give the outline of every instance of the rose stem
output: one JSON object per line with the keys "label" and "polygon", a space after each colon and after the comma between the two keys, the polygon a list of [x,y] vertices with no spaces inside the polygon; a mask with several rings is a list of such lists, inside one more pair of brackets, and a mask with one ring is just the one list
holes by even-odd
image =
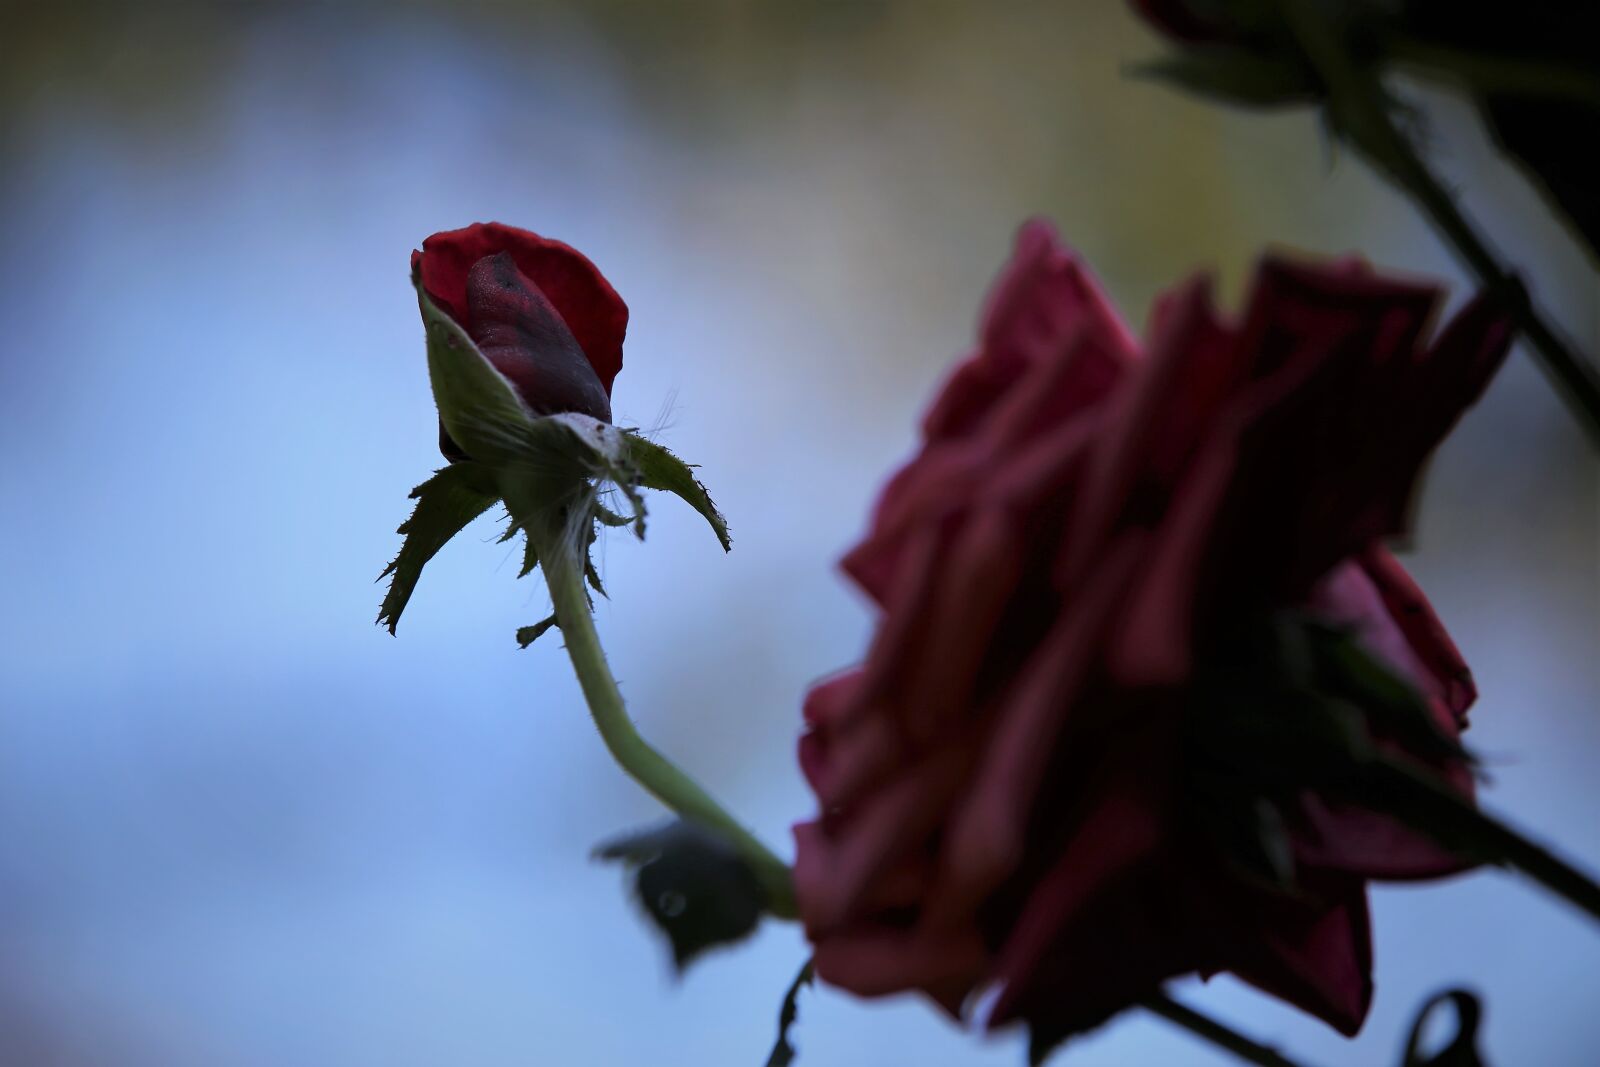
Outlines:
{"label": "rose stem", "polygon": [[1286,19],[1305,54],[1328,88],[1331,119],[1378,169],[1418,203],[1440,233],[1497,300],[1532,346],[1542,365],[1572,407],[1595,445],[1600,448],[1600,374],[1560,338],[1533,304],[1522,282],[1502,268],[1482,238],[1392,118],[1377,76],[1356,66],[1345,54],[1334,26],[1313,0],[1281,0]]}
{"label": "rose stem", "polygon": [[1170,998],[1163,992],[1141,999],[1140,1004],[1147,1010],[1232,1053],[1244,1061],[1266,1067],[1301,1067],[1297,1062],[1287,1058],[1271,1047],[1257,1042],[1221,1023]]}
{"label": "rose stem", "polygon": [[636,782],[674,812],[723,833],[749,864],[766,891],[769,913],[783,919],[797,916],[789,868],[746,829],[691,778],[640,736],[628,715],[620,691],[608,665],[593,622],[581,571],[570,548],[547,540],[541,546],[540,558],[561,634],[595,724],[612,757]]}
{"label": "rose stem", "polygon": [[1545,848],[1462,798],[1455,790],[1401,759],[1381,758],[1374,769],[1373,785],[1384,793],[1401,798],[1405,807],[1429,816],[1416,822],[1416,830],[1427,832],[1429,825],[1455,827],[1455,832],[1439,835],[1439,844],[1493,864],[1517,870],[1596,919],[1600,919],[1600,885]]}

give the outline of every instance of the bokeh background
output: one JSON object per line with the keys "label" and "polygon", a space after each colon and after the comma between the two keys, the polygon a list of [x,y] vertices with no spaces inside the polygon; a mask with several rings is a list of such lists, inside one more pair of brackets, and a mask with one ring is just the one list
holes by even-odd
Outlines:
{"label": "bokeh background", "polygon": [[[871,620],[834,569],[938,379],[969,343],[979,302],[1024,216],[1053,215],[1137,326],[1154,294],[1197,266],[1216,270],[1235,301],[1263,245],[1347,252],[1464,287],[1457,267],[1412,212],[1302,114],[1223,113],[1124,74],[1160,43],[1112,0],[1038,4],[635,3],[593,6],[5,7],[0,52],[0,1063],[22,1067],[269,1067],[577,1064],[756,1065],[767,1054],[779,997],[805,954],[795,929],[773,926],[678,981],[611,870],[586,858],[597,839],[654,819],[657,809],[606,760],[556,640],[519,652],[512,630],[545,614],[546,596],[486,518],[434,560],[395,639],[371,624],[409,490],[440,463],[407,254],[428,232],[496,218],[569,240],[600,264],[633,309],[616,411],[699,463],[737,536],[726,558],[686,506],[659,499],[647,544],[610,536],[600,625],[640,726],[779,846],[810,804],[791,757],[802,687],[859,654]],[[1599,870],[1600,471],[1526,354],[1518,354],[1434,462],[1409,559],[1475,666],[1483,693],[1471,738],[1494,775],[1485,800]],[[1502,1064],[1586,1064],[1600,1040],[1600,940],[1592,924],[1518,880],[1486,872],[1432,887],[1377,890],[1377,1008],[1354,1044],[1225,978],[1178,989],[1189,1000],[1318,1064],[1390,1064],[1418,1003],[1443,983],[1467,983],[1487,995],[1486,1050]],[[1434,156],[1568,332],[1596,352],[1596,275],[1456,104],[1427,95]],[[802,999],[802,1065],[1020,1064],[1021,1042],[964,1035],[912,998],[865,1004],[823,989]],[[1059,1055],[1073,1065],[1229,1063],[1165,1024],[1131,1013]]]}

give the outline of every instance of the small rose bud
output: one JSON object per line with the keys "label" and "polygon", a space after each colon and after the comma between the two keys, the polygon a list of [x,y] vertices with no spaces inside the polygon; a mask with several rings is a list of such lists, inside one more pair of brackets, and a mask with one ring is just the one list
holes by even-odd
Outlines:
{"label": "small rose bud", "polygon": [[[609,423],[611,385],[622,364],[622,346],[628,318],[627,306],[588,258],[564,243],[499,223],[482,223],[432,235],[412,255],[412,271],[435,306],[463,329],[493,367],[509,381],[527,408],[535,415],[578,413]],[[453,463],[468,456],[441,424],[441,450]]]}

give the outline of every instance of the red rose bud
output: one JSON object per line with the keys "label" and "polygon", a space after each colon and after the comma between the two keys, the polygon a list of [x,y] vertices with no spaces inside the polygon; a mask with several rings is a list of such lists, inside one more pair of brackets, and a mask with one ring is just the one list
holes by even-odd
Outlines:
{"label": "red rose bud", "polygon": [[[1292,746],[1305,781],[1336,781],[1345,761],[1380,751],[1439,775],[1466,798],[1472,786],[1454,743],[1474,694],[1465,666],[1426,601],[1378,540],[1402,529],[1418,467],[1501,363],[1511,331],[1486,302],[1473,302],[1430,342],[1424,338],[1441,294],[1346,261],[1316,265],[1264,259],[1242,316],[1230,322],[1213,311],[1208,281],[1196,278],[1161,298],[1142,346],[1127,332],[1090,277],[1043,223],[1026,225],[989,300],[976,353],[956,368],[924,419],[922,448],[886,485],[866,537],[842,565],[883,611],[864,664],[810,692],[799,758],[822,814],[796,827],[795,889],[820,978],[864,996],[919,989],[956,1014],[976,989],[999,985],[989,1025],[1024,1019],[1043,1044],[1096,1024],[1179,974],[1229,972],[1353,1034],[1369,1007],[1371,958],[1365,880],[1435,876],[1465,865],[1391,817],[1281,776],[1276,742],[1244,752],[1258,728]],[[1341,678],[1399,678],[1421,729],[1395,730],[1335,699],[1247,703],[1228,734],[1208,718],[1218,676],[1254,685],[1257,673],[1229,670],[1238,637],[1279,616],[1311,618],[1329,663],[1353,642],[1357,664]],[[1280,776],[1241,808],[1265,818],[1267,867],[1292,873],[1292,887],[1241,874],[1196,812],[1198,794],[1219,734],[1240,747],[1220,754]],[[1275,693],[1317,697],[1316,666],[1278,669]],[[1323,731],[1306,742],[1282,721]]]}
{"label": "red rose bud", "polygon": [[[531,412],[541,415],[575,412],[610,422],[610,386],[622,366],[622,346],[628,318],[627,306],[589,259],[566,244],[495,222],[431,235],[412,256],[412,269],[431,301],[466,331],[490,363],[509,380]],[[441,426],[441,450],[453,461],[466,457]]]}

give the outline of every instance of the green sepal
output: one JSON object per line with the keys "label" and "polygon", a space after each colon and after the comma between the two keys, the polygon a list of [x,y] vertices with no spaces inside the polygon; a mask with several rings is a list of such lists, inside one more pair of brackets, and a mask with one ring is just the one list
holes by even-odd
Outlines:
{"label": "green sepal", "polygon": [[414,277],[426,338],[430,382],[441,421],[453,440],[476,461],[497,465],[509,458],[515,458],[521,451],[534,416],[509,381],[487,359],[458,323],[436,306],[421,285],[420,277]]}
{"label": "green sepal", "polygon": [[409,497],[418,501],[411,515],[396,531],[405,537],[399,552],[378,578],[392,577],[381,606],[377,621],[393,633],[425,565],[447,541],[499,500],[491,474],[478,463],[462,462],[440,469],[427,481],[413,489]]}
{"label": "green sepal", "polygon": [[707,520],[725,552],[731,550],[731,538],[726,521],[714,504],[703,484],[694,477],[693,466],[684,462],[664,447],[646,439],[635,432],[627,431],[625,435],[628,443],[628,461],[637,473],[638,484],[646,488],[673,493],[685,501]]}
{"label": "green sepal", "polygon": [[633,889],[651,922],[668,939],[676,968],[680,973],[702,953],[716,946],[734,943],[750,936],[767,910],[768,900],[761,883],[737,849],[718,832],[694,821],[679,819],[652,829],[629,834],[598,846],[594,856],[600,860],[621,862],[633,872]]}
{"label": "green sepal", "polygon": [[519,647],[525,649],[551,628],[559,628],[558,618],[553,614],[532,625],[519,628],[516,633],[516,637]]}

